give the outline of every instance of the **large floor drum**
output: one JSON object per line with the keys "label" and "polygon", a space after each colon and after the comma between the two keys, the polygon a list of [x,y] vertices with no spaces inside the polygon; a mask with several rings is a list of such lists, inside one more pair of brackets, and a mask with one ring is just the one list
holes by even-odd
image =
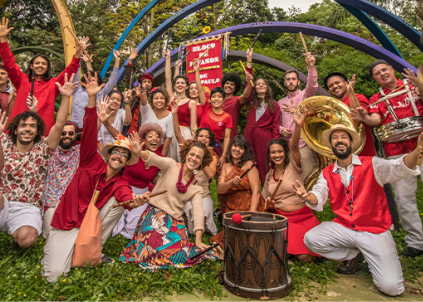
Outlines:
{"label": "large floor drum", "polygon": [[231,218],[235,212],[224,213],[223,222],[224,227],[225,265],[224,285],[232,293],[239,296],[254,299],[274,299],[283,297],[287,295],[290,289],[291,283],[291,279],[288,273],[287,260],[287,240],[288,226],[287,219],[281,215],[257,212],[236,212],[242,215],[251,214],[251,218],[246,218],[239,224],[235,224]]}

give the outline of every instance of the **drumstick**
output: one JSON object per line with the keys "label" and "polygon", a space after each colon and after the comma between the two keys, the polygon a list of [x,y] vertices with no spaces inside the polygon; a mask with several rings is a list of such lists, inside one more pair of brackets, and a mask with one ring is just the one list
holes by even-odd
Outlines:
{"label": "drumstick", "polygon": [[423,160],[423,145],[421,145],[420,148],[420,150],[416,165],[419,166],[420,166]]}
{"label": "drumstick", "polygon": [[306,53],[308,53],[307,45],[306,44],[301,31],[300,30],[299,34],[302,41],[302,43]]}
{"label": "drumstick", "polygon": [[[114,49],[109,46],[106,46],[113,52]],[[125,60],[121,55],[118,55],[120,59]]]}
{"label": "drumstick", "polygon": [[[74,32],[72,32],[70,28],[68,27],[70,26],[66,26],[66,27],[73,37],[77,43],[81,41],[77,38],[77,37]],[[89,58],[90,62],[93,62],[92,58],[91,58],[86,50],[83,51],[83,52],[85,56],[87,56]]]}
{"label": "drumstick", "polygon": [[[247,73],[246,68],[245,68],[243,63],[241,60],[239,61],[244,71],[244,73]],[[253,88],[254,86],[254,85],[251,79],[250,81],[250,85],[251,84]]]}
{"label": "drumstick", "polygon": [[190,260],[193,260],[207,252],[213,249],[214,248],[215,248],[219,245],[221,244],[218,243],[213,244],[211,247],[210,247],[191,257],[190,256]]}
{"label": "drumstick", "polygon": [[231,218],[233,223],[238,224],[240,224],[243,220],[244,219],[251,218],[252,215],[251,214],[241,215],[238,213],[234,213],[236,214],[233,214]]}
{"label": "drumstick", "polygon": [[[127,205],[133,201],[132,198],[131,200],[121,203],[120,203],[113,205],[113,208],[120,207],[118,206],[123,206]],[[161,195],[167,192],[167,190],[162,190],[164,191],[161,191],[154,193],[149,196],[150,198],[155,197],[159,195]]]}
{"label": "drumstick", "polygon": [[[279,190],[279,189],[281,185],[283,180],[281,179],[280,178],[274,192],[273,193],[271,197],[271,200],[270,201],[271,201],[274,200],[278,190]],[[269,207],[270,203],[269,201],[269,203],[266,208],[265,211],[267,211]]]}
{"label": "drumstick", "polygon": [[197,59],[196,59],[192,65],[194,65],[206,54],[207,54],[212,47],[210,47]]}
{"label": "drumstick", "polygon": [[252,46],[250,46],[250,50],[252,48],[254,48],[254,46],[259,36],[262,31],[262,29],[260,29],[260,30],[256,36],[253,42]]}
{"label": "drumstick", "polygon": [[191,50],[186,53],[186,54],[182,56],[180,60],[183,61],[183,59],[186,59],[184,58],[188,56],[187,55],[191,52]]}
{"label": "drumstick", "polygon": [[389,95],[401,89],[406,87],[408,84],[409,83],[405,84],[395,89],[388,94]]}
{"label": "drumstick", "polygon": [[242,179],[252,168],[256,166],[256,163],[252,163],[254,164],[242,174],[240,178]]}

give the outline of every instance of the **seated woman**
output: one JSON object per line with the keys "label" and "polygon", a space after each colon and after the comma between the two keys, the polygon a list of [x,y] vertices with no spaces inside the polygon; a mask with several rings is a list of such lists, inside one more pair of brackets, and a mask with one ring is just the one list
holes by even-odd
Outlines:
{"label": "seated woman", "polygon": [[[217,191],[218,194],[224,195],[222,200],[219,195],[219,203],[221,215],[233,211],[263,211],[263,201],[260,194],[259,173],[255,166],[242,178],[241,177],[254,163],[254,158],[252,150],[249,143],[244,137],[237,135],[230,141],[228,149],[227,163],[223,165],[221,173],[218,180]],[[223,231],[209,239],[211,242],[223,242]]]}
{"label": "seated woman", "polygon": [[[262,192],[263,196],[266,200],[265,204],[270,206],[270,210],[278,214],[285,216],[288,220],[288,238],[289,238],[287,250],[289,254],[293,255],[302,263],[313,262],[320,256],[309,251],[305,245],[303,240],[306,232],[320,224],[312,211],[295,193],[292,186],[298,181],[303,184],[301,164],[301,154],[299,150],[299,143],[301,128],[307,112],[295,114],[294,119],[296,126],[293,136],[290,143],[283,138],[273,139],[269,142],[267,150],[267,157],[270,164],[271,168],[266,177]],[[282,181],[273,201],[271,197],[275,190],[279,181]]]}
{"label": "seated woman", "polygon": [[[178,163],[170,158],[161,157],[149,151],[140,151],[140,157],[145,163],[151,166],[155,166],[161,170],[161,175],[152,193],[168,190],[167,192],[156,197],[152,197],[147,208],[139,219],[133,239],[122,252],[120,258],[122,262],[133,262],[137,264],[143,269],[153,271],[160,269],[167,269],[171,267],[182,268],[190,267],[207,259],[217,259],[217,254],[214,250],[204,254],[192,260],[189,259],[208,246],[202,242],[202,236],[204,229],[204,216],[202,204],[202,188],[200,184],[194,185],[195,179],[194,170],[201,170],[212,162],[212,156],[206,146],[202,143],[189,140],[181,148],[181,157],[182,163]],[[193,208],[195,240],[195,245],[189,242],[188,233],[182,217],[184,207],[187,202],[191,202]]]}
{"label": "seated woman", "polygon": [[[144,163],[144,161],[138,161],[138,163],[134,165],[126,167],[123,173],[122,177],[127,180],[131,187],[134,194],[141,195],[150,190],[147,188],[151,182],[152,184],[160,171],[156,166],[150,166]],[[129,239],[133,237],[137,223],[145,209],[147,208],[148,204],[146,204],[130,211],[126,210],[113,230],[112,237],[120,233],[120,234]],[[145,149],[154,153],[160,156],[163,156],[157,151],[161,144],[161,139],[163,136],[163,132],[160,126],[154,123],[149,123],[141,126],[138,134],[141,139],[141,141],[145,143]]]}
{"label": "seated woman", "polygon": [[[194,176],[203,189],[203,209],[205,217],[205,229],[214,235],[217,233],[217,228],[214,222],[213,214],[214,208],[213,201],[210,195],[210,182],[216,173],[218,160],[218,156],[213,149],[216,143],[216,141],[213,132],[207,128],[199,128],[195,134],[194,140],[203,143],[208,148],[212,155],[213,160],[209,165],[205,167]],[[183,145],[186,141],[180,130],[177,112],[178,112],[178,106],[175,101],[171,103],[175,136],[179,144]],[[185,206],[184,210],[187,217],[187,225],[189,234],[193,234],[193,225],[194,219],[191,202],[188,202]]]}
{"label": "seated woman", "polygon": [[[106,111],[110,116],[108,119],[109,124],[111,124],[115,129],[121,133],[124,127],[130,124],[132,120],[132,114],[129,105],[129,99],[130,93],[126,92],[124,96],[120,91],[111,91],[107,96],[105,100],[108,105]],[[109,143],[113,142],[115,139],[107,130],[104,125],[100,125],[98,136],[98,140],[97,144],[99,152],[101,151],[103,147]]]}

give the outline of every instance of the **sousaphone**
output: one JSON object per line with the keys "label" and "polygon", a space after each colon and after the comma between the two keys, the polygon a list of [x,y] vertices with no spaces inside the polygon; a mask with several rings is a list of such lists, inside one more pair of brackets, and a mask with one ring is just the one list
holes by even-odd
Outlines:
{"label": "sousaphone", "polygon": [[[300,104],[309,110],[308,114],[304,121],[301,132],[301,136],[307,144],[309,146],[318,154],[319,164],[306,178],[304,182],[306,190],[310,191],[313,186],[316,182],[321,171],[331,162],[336,159],[333,151],[324,144],[322,137],[324,131],[329,129],[336,124],[342,124],[358,132],[361,138],[361,144],[355,153],[359,154],[364,146],[366,138],[364,126],[360,123],[353,122],[350,112],[350,107],[340,101],[328,96],[315,96],[306,99]],[[300,109],[300,105],[297,109],[297,113]],[[358,125],[355,128],[354,124]]]}

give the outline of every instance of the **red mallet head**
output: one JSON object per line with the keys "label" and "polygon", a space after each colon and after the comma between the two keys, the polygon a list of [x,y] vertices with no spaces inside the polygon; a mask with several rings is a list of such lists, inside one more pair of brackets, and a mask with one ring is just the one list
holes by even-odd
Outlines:
{"label": "red mallet head", "polygon": [[239,224],[241,223],[243,218],[239,213],[236,213],[232,215],[232,220],[235,224]]}

